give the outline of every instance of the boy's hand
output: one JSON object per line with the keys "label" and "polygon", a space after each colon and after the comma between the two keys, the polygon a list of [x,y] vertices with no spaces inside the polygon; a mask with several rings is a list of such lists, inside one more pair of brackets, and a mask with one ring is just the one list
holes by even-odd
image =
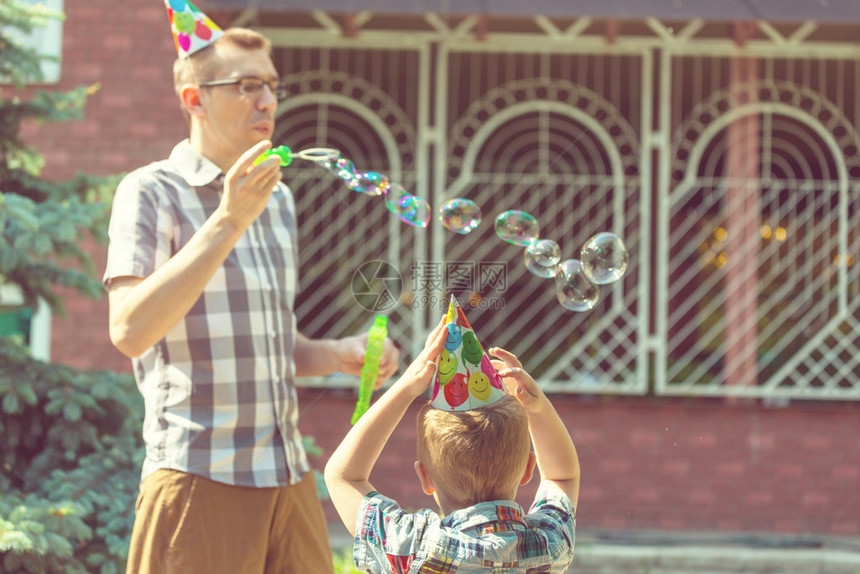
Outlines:
{"label": "boy's hand", "polygon": [[545,403],[545,395],[536,382],[523,368],[522,364],[515,355],[501,348],[494,347],[489,349],[489,354],[500,359],[492,361],[493,366],[497,369],[499,375],[502,379],[509,393],[513,394],[523,405],[527,412],[534,412],[540,409]]}
{"label": "boy's hand", "polygon": [[522,365],[514,354],[499,348],[490,348],[489,353],[500,360],[492,361],[507,388],[523,405],[529,420],[529,429],[541,478],[541,485],[539,491],[545,487],[557,488],[570,497],[575,508],[578,501],[580,474],[579,460],[570,433],[549,400],[531,376],[523,370]]}
{"label": "boy's hand", "polygon": [[444,315],[426,340],[424,348],[409,366],[401,377],[395,382],[395,386],[399,387],[405,390],[415,398],[428,389],[435,373],[435,365],[439,355],[444,347],[447,335]]}

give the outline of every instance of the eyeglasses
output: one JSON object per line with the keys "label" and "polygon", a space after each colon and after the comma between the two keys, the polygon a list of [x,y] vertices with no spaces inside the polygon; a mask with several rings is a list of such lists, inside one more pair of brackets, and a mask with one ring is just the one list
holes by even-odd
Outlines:
{"label": "eyeglasses", "polygon": [[200,87],[212,87],[236,85],[240,94],[244,95],[255,96],[259,95],[264,86],[268,86],[278,100],[282,100],[286,98],[287,94],[287,90],[285,86],[277,81],[267,81],[254,77],[245,77],[243,78],[216,80],[197,84]]}

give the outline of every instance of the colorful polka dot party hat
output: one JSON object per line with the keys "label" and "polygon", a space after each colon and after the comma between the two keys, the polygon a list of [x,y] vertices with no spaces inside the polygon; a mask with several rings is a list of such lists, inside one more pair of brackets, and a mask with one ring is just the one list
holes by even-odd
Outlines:
{"label": "colorful polka dot party hat", "polygon": [[452,294],[446,318],[447,340],[437,362],[433,396],[430,405],[441,410],[458,411],[477,409],[493,403],[500,399],[505,393],[502,381],[476,336],[456,298]]}
{"label": "colorful polka dot party hat", "polygon": [[164,0],[167,10],[179,58],[183,59],[200,50],[210,45],[223,35],[223,31],[213,21],[190,2],[186,0]]}

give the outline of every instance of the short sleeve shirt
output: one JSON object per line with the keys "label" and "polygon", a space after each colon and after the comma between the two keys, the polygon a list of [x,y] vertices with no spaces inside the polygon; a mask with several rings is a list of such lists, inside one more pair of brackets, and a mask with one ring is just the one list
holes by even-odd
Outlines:
{"label": "short sleeve shirt", "polygon": [[[280,486],[297,482],[308,469],[299,431],[293,353],[296,334],[294,303],[297,286],[297,229],[294,200],[290,191],[282,182],[276,187],[263,213],[244,233],[188,313],[164,338],[132,362],[135,377],[145,403],[144,438],[146,449],[143,477],[161,468],[181,470],[228,484],[259,487]],[[167,160],[150,164],[127,175],[116,190],[111,217],[105,283],[122,276],[146,278],[176,255],[219,205],[225,178],[219,167],[197,153],[186,139],[175,147]]]}
{"label": "short sleeve shirt", "polygon": [[570,498],[555,489],[545,489],[539,493],[528,514],[523,513],[522,507],[511,501],[484,502],[452,513],[444,518],[428,509],[413,513],[406,512],[393,500],[374,492],[365,497],[358,513],[354,546],[355,566],[363,572],[392,574],[505,573],[564,573],[574,558],[575,512]]}

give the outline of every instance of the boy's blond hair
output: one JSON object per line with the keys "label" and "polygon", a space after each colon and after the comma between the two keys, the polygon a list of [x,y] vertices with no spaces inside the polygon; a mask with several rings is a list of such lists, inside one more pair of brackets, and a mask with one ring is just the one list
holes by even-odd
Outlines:
{"label": "boy's blond hair", "polygon": [[453,412],[434,408],[428,403],[420,410],[417,418],[418,438],[418,459],[432,474],[434,482],[441,492],[459,508],[464,508],[481,502],[508,499],[518,486],[525,472],[530,450],[530,440],[527,415],[521,403],[512,395],[506,395],[498,401],[481,409]]}
{"label": "boy's blond hair", "polygon": [[[179,95],[183,85],[222,79],[214,77],[217,72],[217,48],[224,46],[231,46],[246,50],[264,50],[267,54],[271,54],[271,44],[270,40],[255,30],[244,28],[229,28],[212,44],[192,54],[186,58],[179,58],[174,62],[173,71],[175,93]],[[188,120],[188,112],[183,107],[183,112]]]}

